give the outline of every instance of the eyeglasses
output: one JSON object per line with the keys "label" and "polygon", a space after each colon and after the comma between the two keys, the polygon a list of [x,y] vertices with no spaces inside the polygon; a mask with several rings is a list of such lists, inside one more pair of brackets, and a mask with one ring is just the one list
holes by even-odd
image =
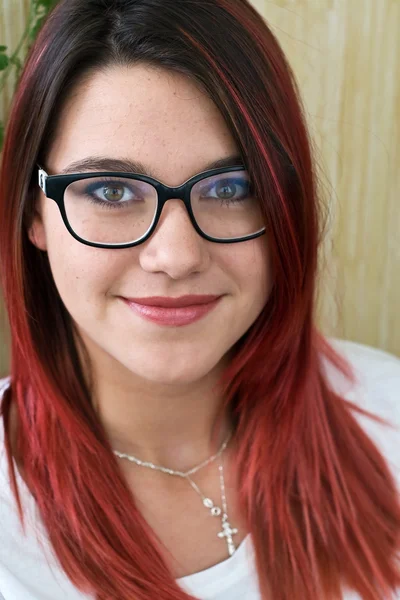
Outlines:
{"label": "eyeglasses", "polygon": [[262,235],[266,230],[260,204],[254,195],[248,173],[243,166],[224,167],[205,171],[191,178],[179,187],[169,187],[155,179],[141,174],[118,172],[96,172],[49,176],[39,165],[39,185],[46,196],[57,203],[65,225],[72,236],[83,244],[101,248],[126,248],[141,244],[150,237],[156,228],[164,205],[170,199],[179,199],[184,202],[192,224],[201,237],[216,243],[231,243],[245,241]]}

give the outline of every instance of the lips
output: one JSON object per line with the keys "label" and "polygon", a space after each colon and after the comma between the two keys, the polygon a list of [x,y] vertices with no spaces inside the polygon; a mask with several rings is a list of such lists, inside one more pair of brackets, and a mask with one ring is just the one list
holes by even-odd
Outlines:
{"label": "lips", "polygon": [[150,321],[159,325],[179,327],[180,326],[188,325],[202,318],[214,309],[222,298],[222,296],[209,295],[205,296],[195,295],[190,295],[177,298],[160,297],[134,298],[122,298],[130,309],[145,320]]}
{"label": "lips", "polygon": [[221,296],[219,295],[185,295],[187,296],[175,297],[177,298],[171,297],[159,296],[155,297],[133,298],[124,298],[127,302],[138,304],[145,306],[156,306],[164,308],[178,308],[201,305],[211,303]]}

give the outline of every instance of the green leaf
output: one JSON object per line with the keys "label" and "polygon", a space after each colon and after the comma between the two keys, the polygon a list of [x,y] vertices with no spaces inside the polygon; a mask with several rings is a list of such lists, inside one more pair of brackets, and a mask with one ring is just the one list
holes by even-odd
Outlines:
{"label": "green leaf", "polygon": [[32,29],[30,30],[29,35],[29,39],[32,43],[35,40],[38,33],[42,26],[45,19],[47,15],[43,15],[42,17],[38,18],[38,19]]}
{"label": "green leaf", "polygon": [[15,74],[17,79],[19,79],[22,69],[22,62],[20,58],[16,55],[10,57],[10,63],[12,63],[15,67]]}
{"label": "green leaf", "polygon": [[50,10],[55,4],[56,2],[56,0],[35,0],[35,5],[38,7],[43,7],[47,10],[46,11]]}
{"label": "green leaf", "polygon": [[9,59],[7,55],[5,54],[0,54],[0,71],[5,70],[9,64]]}
{"label": "green leaf", "polygon": [[20,69],[22,67],[22,63],[19,57],[15,55],[16,56],[10,57],[10,63],[14,64],[17,68],[18,69]]}
{"label": "green leaf", "polygon": [[0,46],[0,52],[5,52],[7,50],[7,46],[1,45]]}

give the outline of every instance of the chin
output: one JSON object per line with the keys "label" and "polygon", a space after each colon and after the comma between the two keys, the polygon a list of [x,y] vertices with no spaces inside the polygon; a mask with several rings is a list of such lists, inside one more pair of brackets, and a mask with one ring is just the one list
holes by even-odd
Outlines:
{"label": "chin", "polygon": [[174,361],[171,356],[164,360],[156,357],[150,358],[144,364],[141,360],[139,365],[137,361],[124,362],[124,366],[128,369],[135,375],[150,382],[165,385],[184,385],[191,384],[202,379],[208,375],[215,369],[218,363],[210,363],[209,357],[203,361],[198,355],[189,361],[187,357],[179,364],[178,360]]}
{"label": "chin", "polygon": [[191,384],[205,377],[209,371],[200,369],[198,364],[196,369],[191,368],[179,370],[170,370],[168,371],[161,367],[160,369],[155,368],[139,373],[136,370],[136,374],[140,375],[142,378],[154,383],[165,385],[186,385]]}

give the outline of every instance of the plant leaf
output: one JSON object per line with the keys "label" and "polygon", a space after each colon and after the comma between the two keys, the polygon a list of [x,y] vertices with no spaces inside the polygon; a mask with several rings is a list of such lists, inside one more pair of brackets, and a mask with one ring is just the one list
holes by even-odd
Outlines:
{"label": "plant leaf", "polygon": [[35,5],[38,7],[43,7],[47,10],[46,11],[50,10],[55,4],[56,2],[56,0],[35,0]]}
{"label": "plant leaf", "polygon": [[22,67],[22,63],[19,57],[15,55],[16,56],[10,57],[10,62],[13,64],[19,69]]}
{"label": "plant leaf", "polygon": [[35,24],[29,33],[29,39],[31,43],[35,40],[38,33],[42,26],[47,15],[46,14],[39,18],[38,18]]}
{"label": "plant leaf", "polygon": [[5,70],[9,64],[9,59],[7,55],[5,54],[0,54],[0,71]]}
{"label": "plant leaf", "polygon": [[16,79],[18,80],[20,76],[22,69],[22,62],[20,58],[16,55],[12,57],[10,57],[10,63],[12,63],[15,67],[15,71]]}
{"label": "plant leaf", "polygon": [[[56,4],[59,0],[30,0],[33,11],[33,19],[28,25],[28,47],[35,39],[39,30],[42,26],[46,18],[48,13]],[[22,68],[22,59],[18,56],[14,55],[10,57],[6,53],[8,48],[4,45],[0,45],[0,71],[4,71],[11,64],[15,66],[17,78]],[[0,121],[0,152],[2,147],[4,138],[5,130],[4,123]],[[23,40],[19,40],[21,45]]]}

